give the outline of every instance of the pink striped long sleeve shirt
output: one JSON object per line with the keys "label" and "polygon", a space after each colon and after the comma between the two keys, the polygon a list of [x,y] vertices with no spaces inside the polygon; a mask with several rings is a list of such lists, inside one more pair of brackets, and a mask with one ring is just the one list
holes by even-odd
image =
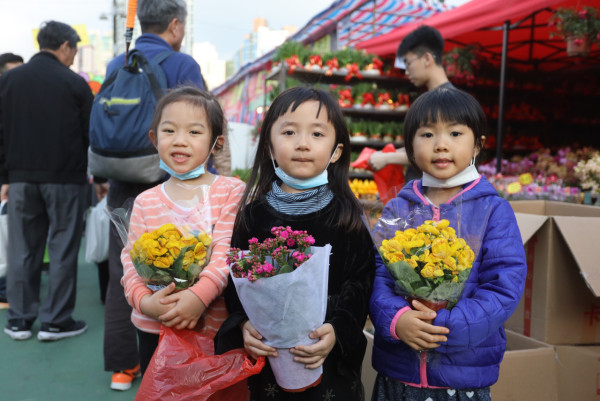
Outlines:
{"label": "pink striped long sleeve shirt", "polygon": [[227,316],[227,312],[221,295],[228,281],[229,268],[226,262],[226,254],[229,249],[234,222],[245,186],[243,182],[236,178],[217,176],[209,190],[210,216],[202,208],[201,202],[190,209],[183,208],[174,203],[164,192],[161,184],[142,193],[136,198],[130,219],[128,244],[124,248],[121,255],[124,272],[121,282],[124,287],[126,299],[132,307],[132,321],[137,328],[143,331],[156,334],[160,334],[160,322],[143,314],[140,310],[140,302],[143,296],[152,292],[145,284],[135,269],[130,256],[132,245],[143,233],[152,231],[167,223],[172,223],[179,226],[181,222],[193,229],[205,230],[208,220],[211,221],[213,242],[210,261],[200,275],[200,280],[189,289],[207,306],[201,331],[212,338]]}

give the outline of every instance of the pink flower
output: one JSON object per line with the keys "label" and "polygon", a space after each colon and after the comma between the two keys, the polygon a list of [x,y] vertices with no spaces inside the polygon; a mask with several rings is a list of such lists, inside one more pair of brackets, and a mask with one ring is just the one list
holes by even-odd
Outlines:
{"label": "pink flower", "polygon": [[258,244],[258,239],[255,237],[251,238],[248,242],[250,244]]}

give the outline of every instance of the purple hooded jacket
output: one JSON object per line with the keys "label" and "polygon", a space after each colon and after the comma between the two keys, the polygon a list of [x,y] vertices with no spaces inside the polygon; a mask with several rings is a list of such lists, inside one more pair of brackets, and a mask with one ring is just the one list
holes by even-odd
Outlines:
{"label": "purple hooded jacket", "polygon": [[[398,317],[409,308],[408,302],[394,291],[395,283],[377,254],[377,268],[373,291],[370,301],[370,315],[375,327],[375,333],[372,365],[379,373],[402,382],[422,387],[448,387],[456,389],[469,389],[490,386],[498,380],[499,366],[505,350],[506,340],[503,325],[517,307],[523,291],[527,270],[524,248],[513,210],[508,202],[500,197],[493,186],[483,176],[464,186],[462,191],[438,208],[431,205],[423,195],[424,191],[420,180],[412,181],[401,190],[397,197],[389,201],[382,214],[382,218],[413,216],[414,228],[429,219],[437,220],[447,218],[453,228],[461,227],[457,234],[465,239],[476,252],[476,258],[462,294],[452,310],[441,309],[432,324],[449,328],[448,341],[434,350],[418,353],[396,337],[392,330]],[[473,245],[470,241],[477,238],[482,238]]]}

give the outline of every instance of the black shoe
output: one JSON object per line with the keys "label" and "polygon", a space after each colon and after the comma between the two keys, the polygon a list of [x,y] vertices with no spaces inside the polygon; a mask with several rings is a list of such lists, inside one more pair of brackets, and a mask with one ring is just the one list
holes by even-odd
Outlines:
{"label": "black shoe", "polygon": [[4,332],[8,335],[14,340],[25,340],[30,338],[32,334],[31,329],[33,323],[24,319],[11,319],[5,327]]}
{"label": "black shoe", "polygon": [[87,330],[87,326],[85,322],[81,321],[75,321],[71,318],[68,322],[62,325],[54,325],[46,323],[42,323],[41,329],[38,333],[38,340],[43,341],[53,341],[58,340],[69,337],[76,336],[83,333]]}

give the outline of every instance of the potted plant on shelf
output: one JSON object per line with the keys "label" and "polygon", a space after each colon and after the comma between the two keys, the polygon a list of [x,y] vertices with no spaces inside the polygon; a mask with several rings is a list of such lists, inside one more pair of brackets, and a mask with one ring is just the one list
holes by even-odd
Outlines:
{"label": "potted plant on shelf", "polygon": [[548,22],[548,27],[556,29],[550,32],[550,37],[558,36],[564,39],[567,44],[567,55],[572,57],[575,56],[585,56],[589,55],[592,44],[600,42],[600,16],[597,8],[589,6],[585,6],[580,9],[560,7],[556,10]]}
{"label": "potted plant on shelf", "polygon": [[457,79],[464,80],[468,83],[474,81],[474,74],[478,64],[477,56],[479,52],[478,48],[472,44],[464,47],[455,46],[451,51],[444,53],[442,60],[446,70],[447,75],[450,77],[454,77]]}

